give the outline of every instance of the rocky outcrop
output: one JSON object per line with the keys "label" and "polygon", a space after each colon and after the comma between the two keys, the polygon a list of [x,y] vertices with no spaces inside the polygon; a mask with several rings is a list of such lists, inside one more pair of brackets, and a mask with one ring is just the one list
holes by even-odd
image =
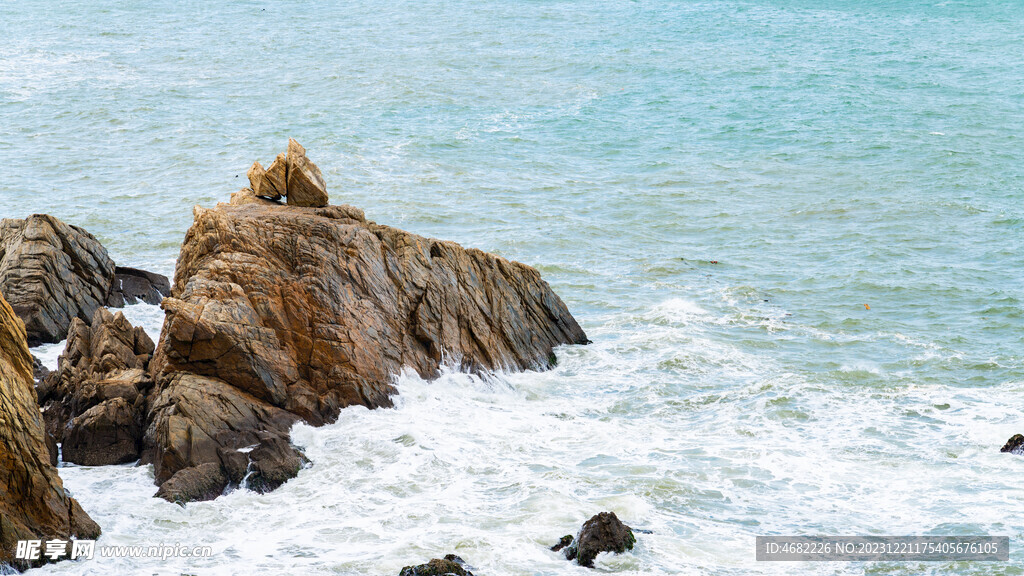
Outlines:
{"label": "rocky outcrop", "polygon": [[58,441],[63,443],[63,457],[65,461],[83,465],[100,465],[126,463],[139,459],[145,414],[145,395],[154,385],[148,373],[149,362],[155,346],[142,327],[133,327],[120,311],[115,314],[102,307],[95,311],[89,325],[77,318],[72,321],[65,350],[58,361],[58,368],[48,376],[38,388],[39,401],[43,406],[47,430]]}
{"label": "rocky outcrop", "polygon": [[[568,560],[575,560],[581,566],[593,568],[595,559],[600,552],[622,553],[628,550],[632,550],[636,540],[632,530],[618,519],[614,512],[602,512],[586,521],[575,539],[568,537],[563,537],[559,544],[552,548],[553,551],[564,548],[563,553]],[[567,538],[572,541],[567,543]]]}
{"label": "rocky outcrop", "polygon": [[[406,367],[427,378],[436,376],[443,362],[471,371],[541,369],[550,366],[556,345],[587,343],[586,336],[561,301],[533,268],[457,244],[430,239],[367,221],[361,211],[348,205],[311,208],[283,205],[259,197],[256,192],[275,185],[273,164],[253,186],[234,195],[231,202],[209,210],[197,207],[179,257],[172,296],[163,301],[166,319],[152,367],[159,388],[150,412],[144,460],[153,462],[158,485],[184,469],[219,461],[230,478],[240,447],[267,446],[249,453],[254,469],[263,470],[259,456],[289,452],[286,464],[265,475],[273,486],[302,458],[293,448],[283,449],[291,425],[300,418],[315,426],[333,421],[341,408],[357,404],[371,408],[391,406],[392,378]],[[290,145],[285,174],[290,199],[292,182],[315,182],[320,171],[307,163],[298,177]],[[256,438],[259,429],[275,439]]]}
{"label": "rocky outcrop", "polygon": [[404,567],[398,576],[472,576],[474,575],[465,568],[465,563],[460,557],[453,554],[448,554],[442,559],[432,559],[426,564]]}
{"label": "rocky outcrop", "polygon": [[[254,463],[259,466],[260,476],[251,484],[254,489],[271,489],[296,474],[304,457],[287,442],[290,428],[298,419],[294,414],[260,401],[220,380],[187,373],[174,373],[153,400],[145,441],[148,448],[144,460],[153,464],[157,484],[163,484],[181,471],[213,463],[224,470],[222,490],[230,483],[241,485]],[[276,462],[293,456],[300,462],[286,478],[281,478],[289,468]],[[271,449],[256,451],[263,444],[271,444]],[[263,479],[265,469],[267,478]]]}
{"label": "rocky outcrop", "polygon": [[306,157],[305,150],[295,139],[289,139],[287,152],[278,155],[268,169],[264,169],[259,162],[255,162],[247,173],[254,196],[276,201],[286,196],[288,205],[302,207],[326,207],[329,201],[325,183],[319,168]]}
{"label": "rocky outcrop", "polygon": [[4,298],[0,296],[0,440],[0,559],[0,563],[23,569],[40,564],[46,557],[30,562],[14,559],[18,540],[40,540],[80,538],[95,539],[100,533],[99,527],[66,492],[56,469],[51,463],[32,379],[32,358],[28,350],[24,325]]}
{"label": "rocky outcrop", "polygon": [[102,245],[84,229],[66,224],[53,216],[45,215],[33,215],[24,220],[6,219],[0,221],[0,288],[18,316],[25,322],[30,346],[62,341],[73,318],[88,319],[97,308],[104,305],[110,292],[115,266]]}
{"label": "rocky outcrop", "polygon": [[1011,437],[1001,449],[1000,451],[1004,453],[1010,453],[1020,455],[1024,455],[1024,435],[1016,434]]}
{"label": "rocky outcrop", "polygon": [[153,291],[141,289],[142,279],[158,292],[162,287],[166,294],[168,281],[162,276],[126,268],[117,268],[102,245],[84,229],[69,225],[50,215],[33,215],[25,219],[3,219],[0,223],[0,289],[16,313],[25,322],[29,346],[58,342],[64,339],[73,318],[88,321],[97,308],[106,305],[119,306],[136,301],[138,292],[144,292],[143,300],[155,303],[159,302]]}
{"label": "rocky outcrop", "polygon": [[89,466],[94,466],[127,463],[138,460],[142,434],[140,414],[141,410],[131,404],[123,397],[116,397],[91,407],[72,421],[63,438],[63,459],[68,462]]}

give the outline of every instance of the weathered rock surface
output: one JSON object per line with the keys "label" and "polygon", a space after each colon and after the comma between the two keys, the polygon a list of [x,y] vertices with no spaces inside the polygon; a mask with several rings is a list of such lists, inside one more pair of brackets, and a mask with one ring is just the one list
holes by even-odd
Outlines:
{"label": "weathered rock surface", "polygon": [[51,373],[38,388],[39,399],[43,406],[47,431],[58,441],[63,442],[64,461],[85,465],[117,464],[137,460],[140,454],[145,413],[145,395],[154,385],[147,371],[155,346],[142,327],[133,327],[120,312],[114,314],[105,308],[99,308],[94,313],[89,325],[77,318],[72,321],[65,350],[58,362],[58,369]]}
{"label": "weathered rock surface", "polygon": [[1024,455],[1024,435],[1016,434],[1011,437],[1001,449],[1000,451],[1005,453],[1007,452],[1019,455]]}
{"label": "weathered rock surface", "polygon": [[318,167],[306,158],[304,148],[293,139],[289,139],[287,151],[287,204],[302,207],[320,207],[327,206],[329,201],[325,182]]}
{"label": "weathered rock surface", "polygon": [[32,358],[28,350],[24,325],[4,298],[0,296],[0,440],[0,558],[0,562],[22,569],[41,564],[45,557],[38,561],[28,562],[13,558],[18,540],[40,540],[80,538],[93,540],[100,535],[100,528],[66,492],[55,467],[51,463],[32,379]]}
{"label": "weathered rock surface", "polygon": [[156,303],[168,292],[169,283],[165,277],[133,269],[116,267],[103,246],[84,229],[69,225],[50,215],[33,215],[25,219],[5,219],[0,222],[0,289],[16,313],[25,322],[29,346],[58,342],[64,339],[73,319],[89,320],[96,309],[105,305],[119,306],[137,301],[140,292],[144,301]]}
{"label": "weathered rock surface", "polygon": [[[471,371],[502,369],[517,370],[549,367],[557,345],[587,343],[586,336],[561,301],[533,268],[485,253],[368,222],[361,211],[348,205],[308,208],[276,204],[245,189],[214,209],[195,208],[195,220],[182,246],[171,296],[161,303],[167,315],[151,368],[159,386],[149,414],[144,461],[153,462],[158,485],[183,469],[219,461],[230,478],[239,466],[238,449],[256,445],[245,468],[262,473],[269,488],[295,473],[302,456],[285,444],[290,426],[300,418],[315,426],[333,421],[341,408],[357,404],[371,408],[391,406],[392,377],[406,367],[427,378],[436,376],[443,361]],[[315,181],[319,172],[308,167],[301,178]],[[282,462],[271,471],[260,462]],[[255,431],[264,431],[275,439],[258,438]],[[288,183],[300,177],[288,169]]]}
{"label": "weathered rock surface", "polygon": [[0,289],[18,316],[25,322],[29,344],[54,343],[63,340],[73,318],[88,319],[97,308],[104,305],[110,292],[115,266],[102,245],[84,229],[66,224],[53,216],[45,215],[33,215],[24,220],[6,219],[0,221]]}
{"label": "weathered rock surface", "polygon": [[[602,512],[586,521],[575,539],[565,547],[563,552],[568,560],[576,560],[579,565],[593,568],[595,559],[599,553],[604,552],[620,553],[633,549],[636,539],[631,529],[620,521],[613,512]],[[566,541],[564,536],[560,545]]]}
{"label": "weathered rock surface", "polygon": [[426,564],[404,567],[398,576],[445,576],[449,575],[460,576],[473,576],[472,572],[465,569],[465,563],[460,557],[453,554],[448,554],[442,559],[432,559]]}
{"label": "weathered rock surface", "polygon": [[305,150],[295,139],[289,139],[287,152],[280,154],[266,170],[256,161],[247,173],[251,190],[255,196],[271,200],[277,200],[286,196],[288,205],[303,207],[323,207],[328,205],[329,198],[326,189],[326,185],[319,168],[306,157]]}
{"label": "weathered rock surface", "polygon": [[[302,462],[302,457],[287,442],[290,428],[298,419],[294,414],[260,401],[220,380],[187,373],[177,373],[172,375],[157,395],[149,412],[150,420],[146,431],[144,460],[153,464],[157,484],[163,484],[180,470],[213,462],[222,467],[231,482],[240,484],[248,471],[254,457],[278,458],[281,450],[238,452],[274,441],[267,438],[281,439],[291,452]],[[269,475],[266,485],[273,484],[281,470],[269,461],[265,467]],[[263,486],[263,482],[256,482],[255,489]],[[299,471],[297,466],[291,476]]]}
{"label": "weathered rock surface", "polygon": [[69,428],[65,433],[62,446],[64,461],[89,466],[109,465],[132,462],[138,459],[142,433],[139,412],[122,397],[116,397],[91,407],[72,421]]}
{"label": "weathered rock surface", "polygon": [[281,193],[277,191],[272,182],[267,179],[266,171],[257,160],[250,168],[246,174],[250,182],[251,190],[254,195],[272,200],[278,200],[282,197]]}

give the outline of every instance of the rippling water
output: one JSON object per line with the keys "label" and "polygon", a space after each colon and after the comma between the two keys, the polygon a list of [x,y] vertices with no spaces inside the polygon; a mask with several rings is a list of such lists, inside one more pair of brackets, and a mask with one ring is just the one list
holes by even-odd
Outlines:
{"label": "rippling water", "polygon": [[[0,217],[47,212],[93,231],[120,263],[171,272],[194,204],[211,205],[242,186],[252,160],[270,161],[293,135],[322,168],[334,202],[360,205],[372,220],[486,249],[537,266],[582,323],[594,345],[561,349],[555,371],[478,378],[449,373],[433,383],[401,375],[396,410],[345,410],[335,425],[293,431],[314,464],[272,495],[240,493],[183,508],[156,500],[148,467],[61,468],[66,484],[105,530],[101,544],[210,543],[216,552],[210,561],[97,560],[46,567],[48,573],[383,574],[454,551],[480,574],[587,574],[544,549],[595,512],[612,508],[631,525],[651,529],[632,554],[598,559],[600,571],[627,574],[1024,574],[1023,458],[997,453],[1005,438],[1024,429],[1024,49],[1024,11],[1013,1],[502,2],[483,1],[310,4],[289,1],[218,3],[25,2],[0,4]],[[759,564],[753,560],[755,535],[788,534],[996,534],[1015,541],[1010,564]],[[135,306],[129,314],[156,337],[162,316],[155,307]]]}

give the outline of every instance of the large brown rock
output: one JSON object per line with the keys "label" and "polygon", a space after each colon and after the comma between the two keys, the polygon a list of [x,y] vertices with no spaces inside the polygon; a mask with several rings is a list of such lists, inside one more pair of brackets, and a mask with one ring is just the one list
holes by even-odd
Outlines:
{"label": "large brown rock", "polygon": [[214,498],[230,485],[246,487],[262,493],[273,489],[296,475],[307,459],[288,442],[290,428],[298,419],[294,414],[260,401],[222,381],[186,373],[176,373],[157,395],[149,413],[151,418],[145,439],[147,448],[144,460],[153,463],[156,482],[161,488],[156,495],[175,502]]}
{"label": "large brown rock", "polygon": [[406,367],[427,378],[436,376],[443,361],[469,371],[543,369],[552,363],[554,346],[587,343],[585,335],[564,305],[533,268],[457,244],[430,239],[366,221],[361,210],[348,206],[305,208],[277,205],[244,191],[233,196],[232,203],[194,210],[195,220],[181,249],[172,296],[163,301],[166,319],[151,369],[158,382],[158,394],[150,412],[144,459],[154,462],[157,483],[162,483],[182,469],[220,460],[226,467],[238,457],[224,455],[256,443],[250,434],[264,428],[282,439],[297,418],[318,426],[334,420],[341,408],[355,404],[373,408],[391,406],[392,378]]}
{"label": "large brown rock", "polygon": [[58,361],[58,368],[46,377],[38,389],[39,400],[43,407],[47,431],[58,441],[63,442],[64,461],[85,465],[99,465],[129,462],[139,458],[145,412],[145,394],[154,386],[147,368],[155,346],[142,327],[133,327],[120,311],[115,314],[103,307],[95,311],[89,325],[76,318],[72,322],[65,350]]}
{"label": "large brown rock", "polygon": [[114,275],[115,265],[102,245],[84,229],[66,224],[53,216],[36,214],[23,220],[7,219],[0,221],[0,288],[17,315],[25,322],[29,344],[54,343],[63,340],[72,320],[76,318],[87,320],[95,310],[106,303]]}
{"label": "large brown rock", "polygon": [[24,219],[3,219],[0,223],[0,289],[16,313],[25,322],[29,346],[58,342],[64,339],[73,319],[89,320],[97,308],[106,305],[118,307],[141,300],[155,304],[167,294],[169,282],[166,277],[136,269],[116,267],[103,246],[83,228],[69,225],[52,216],[36,214]]}
{"label": "large brown rock", "polygon": [[14,559],[18,540],[81,539],[96,539],[101,529],[66,492],[56,469],[51,463],[32,379],[32,359],[28,350],[24,325],[4,298],[0,295],[0,440],[0,559],[0,563],[23,569],[42,563],[45,557],[33,562]]}
{"label": "large brown rock", "polygon": [[124,397],[114,397],[90,408],[73,420],[64,436],[62,447],[64,461],[89,466],[109,465],[132,462],[138,459],[140,441],[142,436],[139,412]]}

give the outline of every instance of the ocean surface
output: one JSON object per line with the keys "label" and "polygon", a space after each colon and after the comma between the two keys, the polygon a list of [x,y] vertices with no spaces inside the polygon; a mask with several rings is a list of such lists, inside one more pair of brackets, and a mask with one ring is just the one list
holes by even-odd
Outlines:
{"label": "ocean surface", "polygon": [[[396,575],[402,567],[455,552],[480,576],[640,574],[1024,574],[1024,458],[998,452],[1024,425],[1024,7],[1019,1],[641,1],[253,2],[25,1],[0,4],[0,217],[50,213],[95,233],[118,263],[171,274],[194,205],[212,206],[243,186],[252,161],[269,162],[295,136],[323,171],[333,202],[359,205],[372,220],[494,252],[537,267],[582,324],[594,344],[560,349],[552,372],[475,376],[449,372],[433,382],[398,374],[395,410],[346,409],[334,425],[292,431],[314,464],[274,493],[239,492],[182,507],[155,499],[150,467],[61,467],[65,484],[104,530],[100,545],[213,545],[212,559],[100,559],[47,566],[38,574],[295,574]],[[756,535],[1000,535],[1012,538],[1010,563],[758,563],[753,559]],[[570,564],[546,548],[603,509],[647,531],[631,554],[599,557],[596,572]],[[163,319],[159,308],[140,304],[126,311],[156,339]],[[36,349],[52,367],[62,347]]]}

